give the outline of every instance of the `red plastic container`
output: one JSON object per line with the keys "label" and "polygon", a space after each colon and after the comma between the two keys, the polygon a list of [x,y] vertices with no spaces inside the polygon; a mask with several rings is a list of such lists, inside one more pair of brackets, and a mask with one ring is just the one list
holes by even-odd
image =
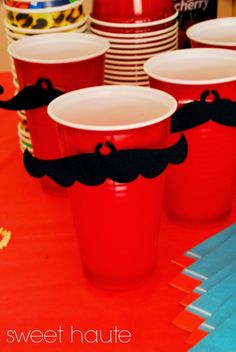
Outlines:
{"label": "red plastic container", "polygon": [[[23,39],[16,42],[9,46],[9,53],[14,58],[14,62],[19,83],[21,89],[29,85],[34,85],[39,78],[45,78],[51,81],[53,87],[64,92],[68,92],[76,89],[99,85],[103,85],[104,75],[104,67],[105,53],[109,46],[108,41],[92,35],[76,33],[65,34],[45,34]],[[60,153],[57,134],[55,124],[48,116],[46,107],[26,111],[28,125],[32,141],[33,148],[36,156],[40,158],[47,159],[59,157]]]}
{"label": "red plastic container", "polygon": [[[168,213],[173,221],[190,226],[212,225],[225,220],[230,214],[236,177],[236,128],[224,126],[212,121],[207,122],[184,132],[189,144],[189,153],[186,162],[176,169],[169,167],[166,197],[166,205]],[[191,101],[199,100],[202,93],[207,90],[215,90],[225,99],[236,100],[236,52],[220,49],[187,49],[179,51],[161,54],[148,61],[145,66],[145,71],[149,74],[151,87],[163,90],[174,96],[178,102],[179,107]],[[171,138],[175,139],[178,134],[174,133]],[[214,100],[213,96],[209,96],[209,100]]]}
{"label": "red plastic container", "polygon": [[187,33],[186,33],[191,42],[191,47],[195,48],[202,47],[209,47],[222,48],[227,49],[236,50],[236,17],[228,17],[226,18],[219,18],[198,23],[188,28]]}
{"label": "red plastic container", "polygon": [[[68,189],[80,245],[82,263],[87,277],[99,285],[114,288],[132,287],[149,277],[155,268],[157,244],[164,186],[165,172],[153,179],[147,179],[140,177],[130,183],[118,183],[107,179],[103,184],[96,186],[88,186],[77,182]],[[95,146],[99,143],[111,142],[117,149],[148,148],[166,148],[169,134],[169,117],[175,110],[177,105],[175,99],[165,93],[147,88],[124,86],[105,86],[85,89],[69,93],[54,100],[49,106],[48,110],[49,114],[58,124],[58,129],[62,146],[66,155],[72,155],[80,153],[93,153]],[[91,107],[96,106],[95,110]]]}
{"label": "red plastic container", "polygon": [[94,0],[93,4],[92,15],[96,19],[109,22],[128,23],[142,22],[153,21],[161,19],[172,15],[175,11],[173,1],[169,0],[164,1],[156,0],[117,0],[115,3],[109,0]]}
{"label": "red plastic container", "polygon": [[114,27],[110,24],[103,22],[102,24],[93,22],[93,18],[91,18],[91,23],[90,27],[94,28],[96,30],[102,31],[106,33],[111,33],[130,36],[139,34],[141,38],[143,34],[145,36],[149,35],[150,37],[159,33],[166,32],[170,29],[171,30],[176,23],[176,18],[173,16],[170,21],[163,23],[152,25],[143,27],[139,26],[135,27]]}

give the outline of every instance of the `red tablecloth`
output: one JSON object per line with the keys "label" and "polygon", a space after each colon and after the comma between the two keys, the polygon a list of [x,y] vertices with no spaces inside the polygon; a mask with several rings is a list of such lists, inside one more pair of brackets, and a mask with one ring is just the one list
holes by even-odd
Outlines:
{"label": "red tablecloth", "polygon": [[[0,159],[1,171],[0,175],[1,193],[0,225],[12,231],[12,239],[7,248],[0,252],[0,351],[5,352],[49,351],[62,352],[91,352],[95,351],[122,352],[164,352],[169,351],[183,352],[188,350],[188,346],[184,342],[188,334],[170,323],[183,308],[178,304],[185,295],[169,286],[168,282],[178,274],[180,269],[169,261],[222,228],[218,228],[202,231],[185,229],[171,223],[163,216],[159,246],[158,269],[153,279],[141,288],[127,292],[106,292],[92,286],[84,279],[81,269],[77,240],[73,227],[67,199],[47,195],[42,191],[38,181],[28,176],[23,166],[21,153],[18,146],[17,127],[17,113],[0,110],[1,121],[0,142]],[[112,344],[82,343],[78,338],[70,344],[69,335],[70,326],[83,331],[94,329],[102,330],[104,337],[116,326],[120,329],[129,330],[132,334],[131,343],[125,344],[112,342]],[[30,342],[8,344],[6,335],[7,331],[16,329],[17,333],[37,329],[44,331],[50,329],[57,330],[61,326],[64,331],[61,342],[51,343],[42,342],[38,344]],[[0,74],[0,84],[7,88],[1,98],[5,99],[12,95],[13,90],[10,73]],[[226,226],[236,220],[236,210]]]}

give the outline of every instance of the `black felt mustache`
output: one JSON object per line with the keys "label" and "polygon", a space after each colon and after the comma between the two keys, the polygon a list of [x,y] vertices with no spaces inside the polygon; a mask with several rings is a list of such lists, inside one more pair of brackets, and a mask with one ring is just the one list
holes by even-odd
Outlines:
{"label": "black felt mustache", "polygon": [[215,99],[211,102],[207,102],[206,99],[211,93],[208,89],[201,94],[200,101],[196,101],[186,104],[180,108],[173,114],[171,122],[171,132],[181,132],[195,127],[203,124],[211,120],[215,122],[225,126],[236,127],[236,102],[226,99],[222,99],[217,91],[213,90],[211,91]]}
{"label": "black felt mustache", "polygon": [[[63,92],[53,87],[52,83],[47,79],[41,78],[36,81],[34,85],[27,86],[17,93],[14,97],[9,100],[5,101],[0,101],[0,108],[7,110],[30,110],[46,106],[53,100],[57,97],[63,94]],[[0,94],[4,92],[3,87],[0,86]]]}
{"label": "black felt mustache", "polygon": [[100,185],[104,183],[106,179],[110,179],[118,183],[128,183],[134,181],[138,176],[142,176],[148,179],[154,178],[158,176],[167,168],[168,164],[180,164],[186,159],[188,152],[188,146],[184,135],[181,135],[177,143],[170,147],[163,149],[137,149],[117,150],[113,144],[108,142],[105,144],[110,150],[108,155],[101,154],[102,142],[95,147],[94,153],[86,153],[54,160],[41,160],[34,157],[26,150],[24,154],[24,164],[27,171],[31,176],[38,178],[47,176],[63,187],[68,187],[73,185],[75,181],[79,182],[86,185],[93,186]]}

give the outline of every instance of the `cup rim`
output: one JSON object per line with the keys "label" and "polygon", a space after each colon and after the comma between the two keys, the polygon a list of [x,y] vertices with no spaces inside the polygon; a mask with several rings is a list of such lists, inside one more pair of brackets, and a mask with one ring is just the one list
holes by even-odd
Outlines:
{"label": "cup rim", "polygon": [[[88,27],[87,23],[82,24],[84,25],[78,27],[73,31],[71,32],[81,33],[85,33],[87,31]],[[88,32],[87,34],[89,34]]]}
{"label": "cup rim", "polygon": [[[24,2],[28,3],[35,2],[32,0],[15,0],[13,1],[17,2],[26,3]],[[49,0],[44,0],[40,0],[40,2],[48,2]],[[56,0],[51,0],[49,1],[58,1]]]}
{"label": "cup rim", "polygon": [[23,140],[20,138],[19,137],[20,147],[22,147],[21,151],[22,150],[28,149],[30,152],[33,152],[32,144],[30,143],[23,142],[25,141]]}
{"label": "cup rim", "polygon": [[22,142],[24,142],[28,144],[32,144],[32,143],[31,139],[27,137],[20,133],[22,132],[18,131],[18,136]]}
{"label": "cup rim", "polygon": [[127,72],[127,71],[134,72],[144,72],[143,69],[143,65],[138,66],[139,70],[137,70],[137,65],[136,67],[132,67],[132,65],[130,68],[126,66],[114,65],[105,65],[105,71],[106,69],[110,70],[117,69],[119,73],[120,72],[124,72],[122,71]]}
{"label": "cup rim", "polygon": [[[120,81],[110,80],[104,80],[104,84],[107,86],[115,86],[113,85],[119,86],[123,86],[124,84],[125,83],[121,81],[119,82]],[[149,88],[149,82],[147,79],[147,82],[131,82],[127,85],[132,86],[139,86]]]}
{"label": "cup rim", "polygon": [[25,35],[18,33],[20,34],[16,33],[11,33],[9,29],[7,28],[5,28],[5,32],[8,38],[9,37],[11,39],[20,39],[25,37]]}
{"label": "cup rim", "polygon": [[16,41],[16,39],[11,38],[7,36],[6,40],[7,38],[7,44],[10,45]]}
{"label": "cup rim", "polygon": [[20,145],[20,150],[23,154],[24,153],[26,149],[33,154],[33,149],[31,148],[26,148],[25,145],[24,147],[20,141],[18,142],[20,142],[19,147]]}
{"label": "cup rim", "polygon": [[18,80],[18,79],[15,69],[12,68],[11,71],[11,73],[13,77],[14,78]]}
{"label": "cup rim", "polygon": [[142,39],[149,38],[160,35],[166,34],[173,31],[174,30],[178,30],[178,22],[177,20],[175,24],[171,26],[160,30],[148,32],[140,33],[121,33],[105,32],[92,27],[90,23],[90,31],[94,33],[99,35],[103,35],[108,38],[114,40],[112,39],[123,40],[123,39],[127,40]]}
{"label": "cup rim", "polygon": [[[83,61],[103,55],[106,53],[109,47],[109,41],[99,37],[90,34],[84,33],[77,33],[71,32],[73,33],[63,33],[49,34],[45,34],[24,38],[21,39],[13,43],[8,46],[8,53],[15,59],[20,60],[26,62],[42,64],[63,64]],[[22,48],[23,46],[28,47],[34,46],[41,42],[48,42],[52,41],[55,45],[55,41],[57,40],[63,45],[62,41],[65,40],[67,41],[70,38],[75,39],[79,42],[89,41],[94,44],[97,44],[97,50],[92,54],[86,55],[79,57],[74,57],[63,59],[40,59],[30,58],[26,56],[20,55],[17,54],[17,50]]]}
{"label": "cup rim", "polygon": [[130,60],[126,62],[125,61],[121,61],[114,59],[108,59],[106,56],[105,64],[105,68],[107,64],[110,65],[118,64],[120,67],[123,66],[130,66],[134,65],[143,66],[146,61],[145,59],[135,60],[134,61]]}
{"label": "cup rim", "polygon": [[127,48],[127,50],[132,49],[144,49],[154,47],[158,47],[158,45],[162,45],[170,42],[175,40],[173,39],[178,39],[174,36],[172,37],[170,37],[165,40],[161,40],[153,41],[148,43],[126,44],[114,44],[110,42],[110,49],[121,50],[125,49],[124,50],[124,52]]}
{"label": "cup rim", "polygon": [[146,73],[142,70],[138,71],[134,70],[135,71],[124,71],[124,72],[117,70],[119,71],[115,70],[105,69],[105,74],[106,78],[108,73],[109,76],[109,74],[117,76],[125,77],[125,76],[129,77],[130,76],[144,76],[145,78],[147,77]]}
{"label": "cup rim", "polygon": [[[26,37],[30,37],[32,35],[28,35],[25,33],[26,34],[16,33],[13,32],[12,34],[11,31],[7,28],[5,28],[5,33],[6,31],[7,38],[15,40],[13,39],[22,39]],[[72,32],[74,30],[75,32],[80,31],[80,32],[84,31],[88,28],[87,23],[84,23],[81,27],[81,25],[77,27],[71,30]],[[62,33],[66,33],[64,32],[59,32]],[[67,32],[70,32],[70,30],[69,31]],[[46,32],[45,34],[47,34]],[[49,32],[48,34],[50,34]],[[104,39],[106,39],[105,37]]]}
{"label": "cup rim", "polygon": [[95,19],[90,14],[89,19],[90,21],[96,24],[101,25],[105,27],[122,28],[140,28],[149,27],[166,23],[171,21],[177,18],[178,16],[178,11],[177,11],[172,15],[167,17],[159,20],[147,22],[135,23],[125,23],[107,22]]}
{"label": "cup rim", "polygon": [[[126,85],[114,85],[112,86],[104,86],[84,88],[82,89],[67,93],[57,98],[50,103],[47,110],[50,117],[56,122],[64,126],[69,127],[76,129],[91,131],[119,131],[128,130],[146,127],[162,121],[168,118],[176,111],[177,107],[177,103],[176,99],[167,93],[159,90],[146,87],[147,88],[142,87]],[[97,125],[93,124],[89,125],[80,123],[71,122],[59,117],[57,112],[55,110],[56,105],[61,103],[64,107],[65,99],[76,99],[77,103],[80,99],[83,101],[83,97],[90,97],[92,102],[92,96],[100,97],[103,96],[108,102],[110,97],[116,97],[120,94],[127,97],[129,93],[137,96],[143,97],[147,96],[147,99],[151,99],[151,94],[153,98],[165,100],[169,107],[168,111],[160,116],[156,118],[151,118],[150,120],[146,121],[116,125]]]}
{"label": "cup rim", "polygon": [[172,31],[163,35],[150,37],[142,38],[136,38],[129,40],[130,39],[121,40],[117,39],[113,40],[113,39],[114,38],[110,39],[107,37],[112,45],[127,45],[144,44],[144,45],[149,43],[171,38],[178,34],[178,32],[177,27]]}
{"label": "cup rim", "polygon": [[42,14],[50,13],[59,12],[67,10],[72,8],[77,7],[83,4],[83,0],[77,0],[73,2],[65,5],[53,7],[46,8],[32,9],[26,9],[11,7],[7,5],[4,2],[4,8],[8,11],[12,12],[16,12],[24,14],[39,14],[44,13]]}
{"label": "cup rim", "polygon": [[213,45],[224,46],[229,48],[236,46],[236,39],[235,42],[227,42],[215,40],[211,40],[203,39],[199,38],[198,35],[199,32],[204,30],[205,29],[209,29],[209,25],[213,28],[217,28],[219,26],[229,25],[232,21],[235,26],[236,29],[236,17],[226,17],[224,18],[218,18],[205,21],[195,24],[188,28],[186,32],[187,37],[191,40],[197,42],[204,44]]}
{"label": "cup rim", "polygon": [[111,80],[123,82],[125,84],[129,84],[129,82],[145,82],[149,83],[148,78],[147,76],[129,76],[122,76],[110,75],[105,73],[105,79],[107,80]]}
{"label": "cup rim", "polygon": [[17,27],[11,25],[7,23],[6,19],[4,19],[4,24],[6,28],[14,32],[15,34],[15,32],[27,34],[38,34],[38,35],[42,34],[46,34],[61,33],[64,31],[68,31],[78,27],[79,24],[81,26],[87,22],[88,16],[82,14],[83,18],[82,20],[70,25],[54,28],[43,30],[45,29],[24,29]]}
{"label": "cup rim", "polygon": [[[19,0],[13,0],[14,4],[16,1],[16,3],[27,4],[31,4],[35,2],[32,0],[23,0],[17,1]],[[50,8],[62,6],[70,4],[71,2],[68,0],[64,5],[54,6],[53,3],[50,7],[49,5]],[[24,9],[23,7],[15,6],[10,6],[6,4],[6,6],[13,8],[17,10],[18,9]],[[48,2],[49,0],[48,0],[41,0],[37,2],[44,3]],[[40,9],[35,7],[33,8],[27,8],[33,11]],[[50,1],[51,2],[55,2],[59,0],[51,0]],[[3,0],[5,4],[6,1]],[[44,9],[47,8],[46,6]]]}
{"label": "cup rim", "polygon": [[[176,44],[178,42],[178,38],[174,38],[170,41],[165,41],[161,43],[161,45],[155,45],[155,43],[153,48],[142,48],[135,50],[136,49],[130,50],[126,50],[120,49],[120,50],[115,48],[113,49],[112,45],[110,45],[109,52],[109,54],[142,54],[155,52],[159,51],[156,49],[164,50],[167,46],[167,48],[172,45]],[[165,45],[162,45],[163,43]]]}
{"label": "cup rim", "polygon": [[17,125],[18,135],[19,133],[21,137],[22,136],[26,138],[30,139],[30,133],[25,131],[21,126],[21,122],[19,121]]}
{"label": "cup rim", "polygon": [[[17,112],[18,115],[21,119],[22,120],[26,121],[27,119],[25,113],[24,113],[20,110],[18,111]],[[20,120],[19,122],[21,122]]]}
{"label": "cup rim", "polygon": [[174,64],[176,58],[180,58],[184,55],[185,58],[187,54],[190,60],[194,55],[204,55],[211,54],[214,59],[217,55],[218,58],[221,53],[221,55],[234,58],[236,64],[236,51],[232,50],[215,48],[192,48],[190,49],[178,50],[160,53],[154,56],[145,62],[144,66],[144,70],[150,78],[157,79],[157,80],[168,83],[186,85],[199,85],[212,84],[225,83],[230,82],[236,80],[236,68],[235,73],[227,77],[222,78],[206,79],[198,79],[200,80],[192,79],[182,79],[174,78],[174,79],[167,77],[164,75],[153,72],[154,67],[157,61],[160,63],[164,61],[166,66],[166,61],[169,57]]}
{"label": "cup rim", "polygon": [[14,76],[12,81],[14,86],[18,91],[20,89],[19,82],[18,84],[18,79],[15,77]]}
{"label": "cup rim", "polygon": [[161,50],[157,50],[153,52],[147,52],[143,54],[137,52],[133,54],[135,55],[118,55],[114,54],[114,55],[108,53],[106,56],[107,59],[111,59],[115,60],[119,59],[124,60],[132,60],[132,58],[135,62],[135,60],[150,59],[150,55],[154,55],[156,56],[155,54],[159,55],[159,53],[172,51],[176,51],[176,50],[178,46],[178,40],[169,45],[163,46],[159,48]]}

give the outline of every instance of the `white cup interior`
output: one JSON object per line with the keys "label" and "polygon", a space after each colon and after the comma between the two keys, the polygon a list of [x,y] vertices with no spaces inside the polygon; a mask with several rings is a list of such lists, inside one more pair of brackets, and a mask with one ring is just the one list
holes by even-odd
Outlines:
{"label": "white cup interior", "polygon": [[230,46],[236,45],[236,17],[230,17],[228,18],[222,18],[205,21],[194,25],[190,27],[187,31],[187,35],[191,40],[205,44],[223,46],[228,46],[230,49]]}
{"label": "white cup interior", "polygon": [[95,57],[103,54],[109,49],[109,42],[106,40],[90,34],[74,33],[62,33],[58,34],[45,34],[21,39],[9,46],[8,51],[11,56],[22,61],[40,63],[48,64],[59,63],[76,62]]}
{"label": "white cup interior", "polygon": [[144,127],[161,121],[171,116],[176,109],[177,105],[176,100],[168,94],[155,89],[132,86],[101,86],[78,90],[63,95],[51,102],[48,107],[48,112],[52,119],[60,124],[74,128],[86,130],[101,131],[114,131],[131,129]]}
{"label": "white cup interior", "polygon": [[148,60],[144,65],[144,70],[149,76],[158,80],[171,83],[192,85],[193,84],[220,83],[232,81],[236,79],[236,51],[213,48],[201,48],[199,49],[188,49],[169,52],[161,53]]}

